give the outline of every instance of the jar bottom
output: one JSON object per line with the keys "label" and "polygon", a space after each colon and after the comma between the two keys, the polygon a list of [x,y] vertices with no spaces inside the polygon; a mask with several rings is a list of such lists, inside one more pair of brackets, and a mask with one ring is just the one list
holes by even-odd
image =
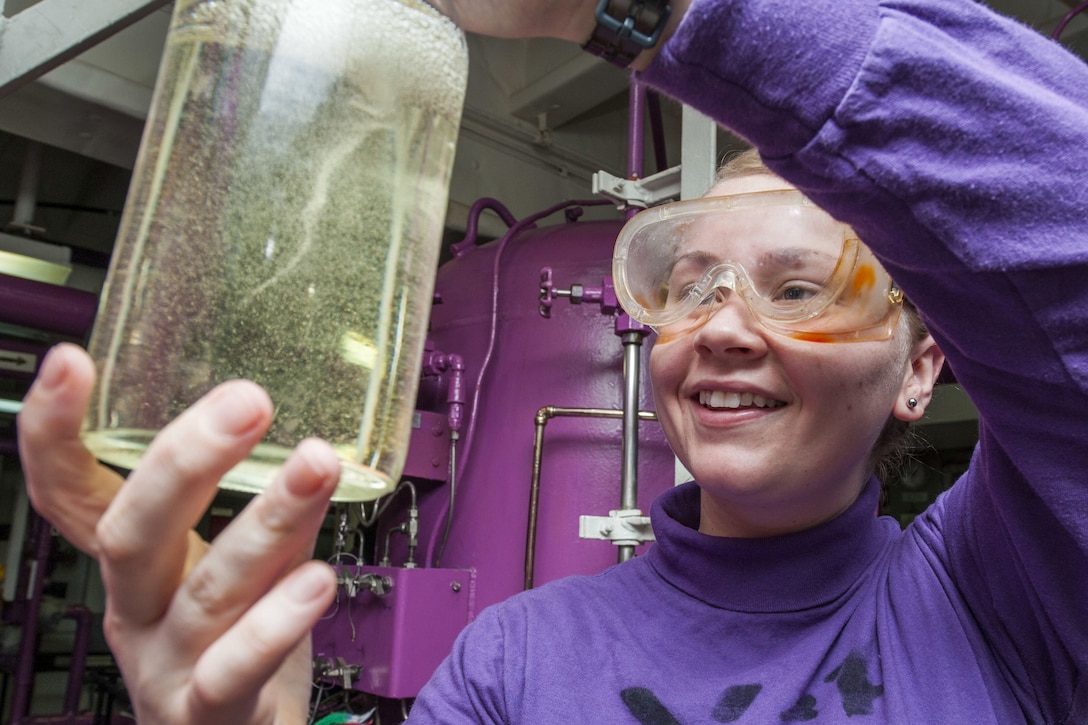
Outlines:
{"label": "jar bottom", "polygon": [[[83,442],[95,457],[105,463],[128,471],[135,468],[158,431],[131,429],[111,429],[95,431],[84,431],[82,435]],[[230,470],[218,484],[221,489],[246,493],[259,494],[269,485],[293,449],[283,446],[262,443],[255,447],[250,456]],[[396,484],[388,475],[346,458],[343,451],[339,451],[341,466],[340,480],[331,500],[337,502],[366,502],[385,496],[393,491]]]}

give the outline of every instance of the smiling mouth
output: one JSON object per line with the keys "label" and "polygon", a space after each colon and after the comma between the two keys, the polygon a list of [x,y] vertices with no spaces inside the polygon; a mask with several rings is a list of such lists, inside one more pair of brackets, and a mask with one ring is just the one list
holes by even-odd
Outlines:
{"label": "smiling mouth", "polygon": [[708,408],[734,409],[743,408],[777,408],[786,405],[781,401],[767,398],[760,395],[748,392],[741,393],[720,391],[701,390],[698,396],[698,400],[701,405]]}

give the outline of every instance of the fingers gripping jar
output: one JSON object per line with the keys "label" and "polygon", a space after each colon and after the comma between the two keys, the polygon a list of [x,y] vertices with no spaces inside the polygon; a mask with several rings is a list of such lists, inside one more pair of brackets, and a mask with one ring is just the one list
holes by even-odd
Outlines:
{"label": "fingers gripping jar", "polygon": [[404,465],[467,73],[464,35],[452,22],[421,0],[178,0],[90,346],[99,377],[83,432],[84,442],[101,461],[132,469],[155,434],[214,385],[233,378],[253,379],[268,391],[276,408],[271,429],[252,455],[223,478],[223,488],[260,492],[297,442],[311,435],[329,440],[344,462],[335,500],[367,501],[392,491]]}

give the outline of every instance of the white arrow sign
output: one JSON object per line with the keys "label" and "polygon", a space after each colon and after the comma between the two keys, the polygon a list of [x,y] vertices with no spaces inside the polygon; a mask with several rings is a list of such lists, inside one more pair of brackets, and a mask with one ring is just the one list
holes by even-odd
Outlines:
{"label": "white arrow sign", "polygon": [[38,359],[38,355],[8,350],[0,349],[0,370],[8,370],[20,372],[31,373],[35,371]]}

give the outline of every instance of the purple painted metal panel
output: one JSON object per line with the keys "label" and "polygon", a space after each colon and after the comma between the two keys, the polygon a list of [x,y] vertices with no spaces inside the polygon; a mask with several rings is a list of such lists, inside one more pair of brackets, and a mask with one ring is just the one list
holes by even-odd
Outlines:
{"label": "purple painted metal panel", "polygon": [[472,617],[474,575],[472,571],[433,568],[419,569],[362,566],[336,567],[340,579],[358,580],[366,574],[389,578],[389,590],[383,597],[364,589],[352,597],[343,585],[326,619],[335,621],[335,625],[315,628],[313,651],[315,660],[335,665],[339,659],[359,667],[355,688],[389,698],[414,697],[452,647],[455,638]]}
{"label": "purple painted metal panel", "polygon": [[409,448],[413,453],[406,462],[403,474],[407,478],[439,481],[447,480],[450,450],[449,445],[449,428],[446,416],[437,413],[417,410],[413,418]]}

